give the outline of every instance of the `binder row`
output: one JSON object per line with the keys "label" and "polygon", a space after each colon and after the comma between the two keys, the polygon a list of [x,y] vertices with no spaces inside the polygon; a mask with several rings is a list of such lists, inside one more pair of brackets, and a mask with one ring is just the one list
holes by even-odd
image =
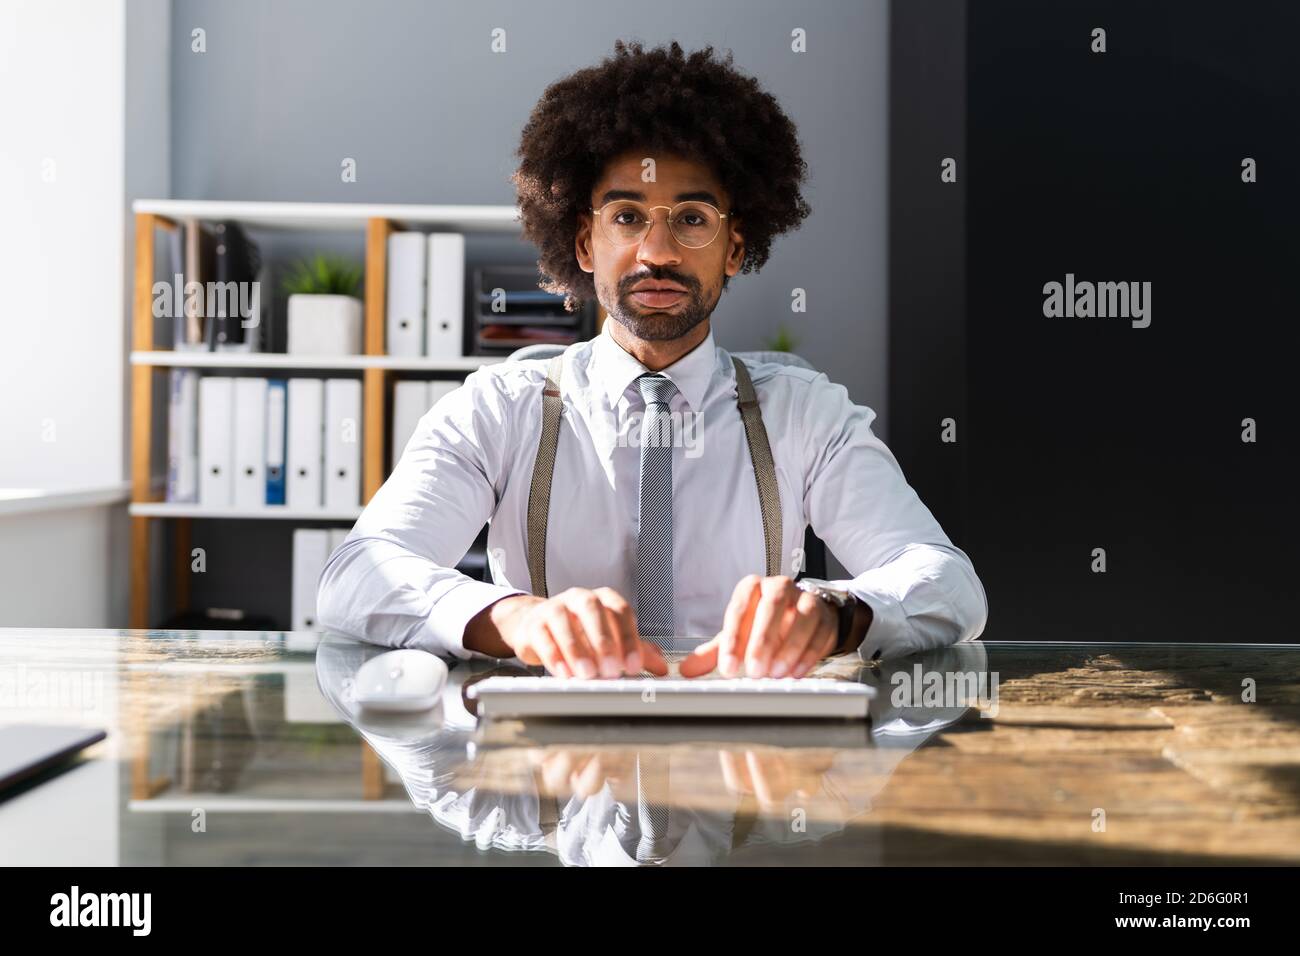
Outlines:
{"label": "binder row", "polygon": [[[262,350],[261,332],[269,326],[270,297],[253,301],[244,297],[243,290],[255,285],[268,289],[270,272],[261,255],[258,244],[252,241],[239,223],[231,220],[209,223],[190,217],[176,223],[170,233],[169,244],[172,271],[168,274],[174,350],[253,352]],[[204,290],[214,283],[218,288],[239,290],[233,300],[223,297],[214,301],[217,310],[210,313],[207,296],[201,293],[193,299],[183,291],[191,281]],[[243,306],[251,308],[248,314],[240,313]]]}
{"label": "binder row", "polygon": [[167,502],[189,502],[212,508],[232,507],[248,509],[279,506],[310,510],[355,509],[360,503],[362,388],[359,380],[350,378],[308,379],[202,376],[194,369],[172,369],[170,379]]}
{"label": "binder row", "polygon": [[397,232],[388,237],[387,313],[386,317],[387,355],[402,357],[458,358],[464,355],[464,291],[465,241],[463,235],[454,233]]}

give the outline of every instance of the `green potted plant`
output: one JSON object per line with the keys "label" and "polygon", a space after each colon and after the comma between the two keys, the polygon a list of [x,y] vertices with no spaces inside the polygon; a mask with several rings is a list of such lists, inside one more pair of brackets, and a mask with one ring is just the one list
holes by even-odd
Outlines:
{"label": "green potted plant", "polygon": [[283,282],[283,289],[288,295],[288,336],[287,349],[288,353],[325,355],[358,354],[362,353],[362,303],[359,297],[362,275],[361,267],[343,258],[318,254],[310,260],[298,261]]}
{"label": "green potted plant", "polygon": [[797,341],[785,325],[781,325],[775,334],[764,341],[763,345],[766,350],[794,353]]}

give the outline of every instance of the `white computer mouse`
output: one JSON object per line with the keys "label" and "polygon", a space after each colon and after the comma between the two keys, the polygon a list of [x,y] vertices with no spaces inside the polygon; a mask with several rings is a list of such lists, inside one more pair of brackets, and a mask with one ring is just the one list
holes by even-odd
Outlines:
{"label": "white computer mouse", "polygon": [[416,649],[400,649],[381,654],[366,661],[358,670],[353,683],[352,696],[356,703],[369,709],[393,711],[425,711],[438,703],[447,679],[448,671],[447,665],[435,655]]}

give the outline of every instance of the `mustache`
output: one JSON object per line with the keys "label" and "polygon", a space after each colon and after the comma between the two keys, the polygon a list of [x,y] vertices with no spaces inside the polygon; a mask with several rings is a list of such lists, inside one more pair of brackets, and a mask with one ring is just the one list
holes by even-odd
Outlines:
{"label": "mustache", "polygon": [[694,293],[698,291],[698,282],[690,277],[678,274],[669,270],[654,270],[649,272],[627,277],[620,283],[620,293],[629,293],[632,286],[640,282],[650,280],[676,283],[686,289],[688,293]]}

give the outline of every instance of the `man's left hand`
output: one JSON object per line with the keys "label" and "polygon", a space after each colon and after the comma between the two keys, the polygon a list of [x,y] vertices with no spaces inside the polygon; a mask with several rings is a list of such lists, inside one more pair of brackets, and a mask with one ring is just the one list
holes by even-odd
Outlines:
{"label": "man's left hand", "polygon": [[802,677],[836,648],[838,632],[838,613],[830,603],[814,594],[797,588],[790,577],[749,575],[737,584],[725,613],[723,629],[713,638],[701,645],[681,661],[679,670],[683,677],[697,677],[718,667],[725,677]]}

